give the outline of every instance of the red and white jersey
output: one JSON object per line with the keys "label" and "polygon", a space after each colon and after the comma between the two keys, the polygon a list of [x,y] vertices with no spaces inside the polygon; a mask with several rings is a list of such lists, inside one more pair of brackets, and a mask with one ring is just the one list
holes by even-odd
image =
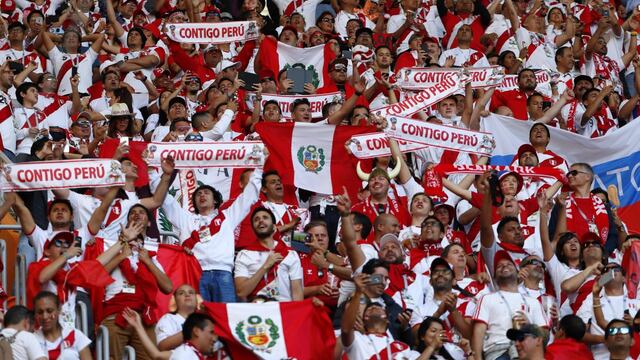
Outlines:
{"label": "red and white jersey", "polygon": [[[108,285],[105,290],[105,302],[112,299],[119,294],[127,294],[132,295],[136,293],[136,285],[128,283],[127,280],[123,274],[121,269],[118,265],[110,274],[114,281],[114,282]],[[131,255],[126,258],[128,260],[133,271],[136,272],[140,266],[145,266],[140,259],[138,250],[134,249]],[[162,266],[158,261],[156,256],[152,256],[151,260],[156,267],[164,273],[165,272]],[[153,239],[146,238],[144,242],[150,244],[154,243]]]}
{"label": "red and white jersey", "polygon": [[77,71],[80,76],[80,81],[78,87],[79,93],[86,93],[88,88],[92,85],[92,67],[98,55],[91,47],[82,54],[69,54],[61,52],[57,47],[53,47],[48,54],[54,68],[54,73],[58,80],[59,87],[58,92],[59,95],[67,95],[71,93],[71,85],[70,81],[73,67],[77,67]]}
{"label": "red and white jersey", "polygon": [[47,115],[47,122],[49,126],[55,126],[66,129],[70,127],[72,120],[70,115],[72,110],[72,102],[67,100],[66,98],[53,93],[50,94],[46,93],[39,93],[38,100],[36,107],[43,110]]}
{"label": "red and white jersey", "polygon": [[446,59],[450,56],[454,56],[455,58],[454,66],[471,67],[489,67],[490,65],[485,55],[482,53],[471,48],[467,49],[462,49],[458,47],[444,51],[439,58],[439,65],[444,66]]}
{"label": "red and white jersey", "polygon": [[367,334],[363,334],[358,331],[354,331],[354,342],[349,346],[344,349],[348,359],[351,360],[389,359],[403,359],[414,358],[411,354],[411,349],[407,344],[394,340],[389,335]]}
{"label": "red and white jersey", "polygon": [[63,326],[61,336],[52,342],[46,339],[41,328],[34,333],[40,346],[48,355],[49,359],[80,359],[80,352],[91,344],[91,340],[79,330],[72,327]]}
{"label": "red and white jersey", "polygon": [[[303,281],[303,272],[300,259],[297,253],[293,250],[289,250],[287,254],[282,261],[268,271],[274,273],[269,276],[265,275],[268,280],[257,285],[258,286],[263,285],[261,289],[256,289],[255,294],[274,298],[280,301],[292,301],[291,281],[295,280],[299,280]],[[255,274],[263,265],[267,261],[270,251],[242,250],[237,255],[235,261],[235,266],[234,277],[242,277],[249,278]]]}
{"label": "red and white jersey", "polygon": [[622,83],[619,76],[621,66],[616,60],[604,55],[593,53],[591,59],[586,59],[586,60],[582,69],[582,73],[592,77],[596,76],[596,74],[600,76],[604,79],[604,84],[601,86],[612,85],[615,91],[622,94]]}
{"label": "red and white jersey", "polygon": [[16,147],[16,134],[14,124],[13,108],[11,102],[11,97],[6,93],[0,90],[0,150],[6,149],[15,153]]}
{"label": "red and white jersey", "polygon": [[569,167],[567,161],[562,157],[550,150],[546,150],[546,151],[542,153],[538,152],[537,156],[539,160],[539,166],[547,167],[551,167],[560,170],[564,174],[569,171]]}
{"label": "red and white jersey", "polygon": [[567,130],[572,132],[576,132],[577,127],[582,120],[582,116],[587,111],[581,100],[575,99],[562,107],[561,112],[561,116],[565,119],[567,126]]}
{"label": "red and white jersey", "polygon": [[[108,210],[107,215],[101,226],[101,230],[98,232],[98,236],[105,239],[117,239],[121,229],[121,224],[126,225],[127,215],[131,207],[139,203],[137,199],[133,200],[123,199],[115,199]],[[82,224],[87,224],[91,216],[101,203],[101,200],[93,196],[80,194],[71,191],[68,198],[74,210],[74,223],[77,227]]]}
{"label": "red and white jersey", "polygon": [[[154,56],[159,60],[158,66],[162,66],[166,60],[168,51],[163,46],[152,46],[139,51],[131,51],[127,48],[121,48],[120,53],[115,56],[115,61],[124,61],[138,58],[149,55]],[[135,78],[134,72],[129,72],[125,77],[124,81],[133,87],[136,92],[141,93],[149,93],[143,82]],[[149,78],[154,78],[152,73],[154,68],[144,68],[140,70]]]}
{"label": "red and white jersey", "polygon": [[[36,260],[41,260],[43,257],[44,246],[47,240],[52,238],[57,233],[49,229],[43,229],[36,225],[30,234],[25,234],[34,248],[36,253]],[[83,251],[79,256],[69,259],[68,263],[78,262],[84,259],[84,251],[86,243],[94,239],[94,234],[91,234],[87,226],[83,226],[73,231],[74,237],[81,239],[81,247]]]}
{"label": "red and white jersey", "polygon": [[603,136],[618,129],[618,121],[612,114],[608,106],[602,106],[599,112],[593,116],[583,125],[579,122],[574,123],[578,133],[586,137],[595,138]]}
{"label": "red and white jersey", "polygon": [[21,108],[17,108],[14,115],[14,125],[16,136],[16,154],[20,153],[31,154],[31,147],[33,143],[33,139],[29,134],[29,128],[48,129],[47,116],[44,112],[36,108],[27,108],[23,107]]}
{"label": "red and white jersey", "polygon": [[10,48],[4,50],[0,50],[0,61],[4,62],[9,60],[21,63],[25,68],[29,63],[33,63],[37,64],[37,68],[32,72],[38,75],[42,73],[46,67],[46,63],[44,59],[35,52],[30,51],[26,50],[17,50]]}

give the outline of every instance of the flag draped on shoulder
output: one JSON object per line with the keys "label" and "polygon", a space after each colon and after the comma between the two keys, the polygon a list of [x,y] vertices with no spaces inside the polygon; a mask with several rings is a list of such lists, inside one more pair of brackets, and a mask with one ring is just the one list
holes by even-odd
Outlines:
{"label": "flag draped on shoulder", "polygon": [[296,359],[321,360],[333,358],[333,351],[335,344],[335,337],[329,316],[321,307],[314,306],[310,299],[297,302],[269,302],[260,304],[250,303],[205,303],[206,310],[214,318],[214,329],[226,344],[233,359]]}
{"label": "flag draped on shoulder", "polygon": [[317,88],[322,87],[330,82],[328,65],[337,57],[328,44],[315,46],[308,48],[298,48],[282,43],[271,37],[267,37],[260,43],[259,62],[263,68],[272,70],[273,74],[278,74],[280,70],[287,69],[294,67],[300,67],[313,72],[313,78],[311,83]]}
{"label": "flag draped on shoulder", "polygon": [[372,132],[372,127],[321,125],[305,123],[260,123],[255,127],[270,153],[265,168],[278,170],[283,183],[323,194],[339,194],[343,192],[343,185],[349,190],[350,195],[356,194],[360,183],[355,168],[355,159],[346,152],[345,144],[353,135]]}

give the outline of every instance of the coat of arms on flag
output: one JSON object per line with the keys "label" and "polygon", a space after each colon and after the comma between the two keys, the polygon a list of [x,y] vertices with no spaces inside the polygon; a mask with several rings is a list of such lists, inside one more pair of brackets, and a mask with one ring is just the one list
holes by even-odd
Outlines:
{"label": "coat of arms on flag", "polygon": [[246,319],[247,325],[244,321],[240,321],[235,328],[235,333],[243,344],[255,351],[256,350],[269,352],[269,349],[276,345],[277,341],[280,337],[279,329],[272,319],[263,320],[260,316],[254,315]]}
{"label": "coat of arms on flag", "polygon": [[325,164],[325,157],[323,148],[318,149],[315,145],[309,145],[305,147],[304,146],[300,147],[297,154],[298,160],[303,167],[304,167],[306,171],[317,173],[322,170],[322,169]]}

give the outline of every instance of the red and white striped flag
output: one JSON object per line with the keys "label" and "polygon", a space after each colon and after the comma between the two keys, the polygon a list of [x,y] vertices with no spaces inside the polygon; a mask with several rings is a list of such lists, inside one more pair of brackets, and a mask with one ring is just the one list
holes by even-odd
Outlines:
{"label": "red and white striped flag", "polygon": [[216,333],[225,343],[233,359],[296,359],[321,360],[333,358],[333,352],[336,341],[331,322],[328,315],[322,307],[314,306],[310,300],[295,302],[239,303],[204,303],[205,307],[214,320],[214,328]]}
{"label": "red and white striped flag", "polygon": [[287,69],[293,67],[302,67],[307,70],[311,70],[314,74],[312,83],[317,89],[330,82],[328,69],[328,65],[337,57],[328,44],[315,46],[308,48],[299,48],[288,45],[278,41],[272,37],[267,37],[260,43],[259,62],[263,68],[272,70],[273,74],[277,74],[283,69]]}
{"label": "red and white striped flag", "polygon": [[350,195],[356,193],[361,183],[355,170],[355,159],[346,152],[345,144],[353,135],[372,132],[372,127],[321,125],[305,123],[266,123],[262,122],[255,127],[270,153],[265,169],[274,169],[278,171],[283,183],[323,194],[342,194],[344,185],[349,191]]}

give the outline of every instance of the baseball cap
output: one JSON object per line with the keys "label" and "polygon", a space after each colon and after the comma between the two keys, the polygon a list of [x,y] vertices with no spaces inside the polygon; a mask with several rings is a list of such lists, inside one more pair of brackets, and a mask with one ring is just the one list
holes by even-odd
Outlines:
{"label": "baseball cap", "polygon": [[520,192],[523,186],[523,180],[522,176],[518,173],[514,171],[508,172],[506,171],[499,174],[499,182],[500,182],[508,176],[511,175],[515,176],[517,180],[517,186],[516,193]]}
{"label": "baseball cap", "polygon": [[591,77],[587,75],[580,75],[576,77],[575,76],[573,83],[576,84],[580,81],[587,81],[591,83],[593,86],[593,81],[592,77]]}
{"label": "baseball cap", "polygon": [[603,244],[601,237],[597,234],[593,232],[586,232],[580,239],[580,243],[583,244],[589,242],[595,242],[599,244]]}
{"label": "baseball cap", "polygon": [[229,13],[227,12],[223,12],[219,14],[221,15],[220,16],[221,20],[233,20],[233,16]]}
{"label": "baseball cap", "polygon": [[187,103],[185,99],[183,97],[177,96],[170,100],[168,107],[169,109],[176,103],[181,103],[185,108],[187,107]]}
{"label": "baseball cap", "polygon": [[74,235],[72,232],[66,231],[61,231],[57,233],[50,239],[48,239],[45,243],[44,248],[46,249],[57,241],[61,241],[66,243],[70,243],[74,241]]}
{"label": "baseball cap", "polygon": [[216,67],[216,72],[220,72],[226,70],[227,68],[239,66],[240,62],[233,62],[226,59],[223,59]]}
{"label": "baseball cap", "polygon": [[446,260],[441,257],[436,257],[431,263],[430,267],[430,271],[431,273],[434,271],[436,267],[441,266],[445,267],[449,270],[452,271],[452,269],[450,265]]}
{"label": "baseball cap", "polygon": [[544,333],[540,327],[536,325],[528,323],[524,325],[519,329],[512,328],[507,331],[507,338],[513,341],[522,341],[527,335],[531,335],[537,338],[545,339]]}
{"label": "baseball cap", "polygon": [[526,143],[519,147],[517,154],[518,160],[522,155],[523,153],[528,152],[532,152],[537,158],[537,153],[536,149],[530,144]]}
{"label": "baseball cap", "polygon": [[13,0],[3,0],[1,1],[0,2],[0,9],[5,16],[10,16],[12,12],[16,9],[16,2]]}
{"label": "baseball cap", "polygon": [[398,238],[395,234],[389,233],[384,235],[380,238],[380,246],[381,250],[388,242],[396,242],[401,248],[402,246],[402,245]]}
{"label": "baseball cap", "polygon": [[497,265],[501,260],[507,260],[514,264],[515,265],[517,269],[517,267],[515,263],[512,258],[507,251],[503,250],[498,250],[500,251],[497,251],[494,257],[493,269],[495,273]]}
{"label": "baseball cap", "polygon": [[101,74],[108,68],[117,64],[118,64],[118,62],[110,60],[105,60],[107,61],[102,62],[99,67],[99,73]]}

